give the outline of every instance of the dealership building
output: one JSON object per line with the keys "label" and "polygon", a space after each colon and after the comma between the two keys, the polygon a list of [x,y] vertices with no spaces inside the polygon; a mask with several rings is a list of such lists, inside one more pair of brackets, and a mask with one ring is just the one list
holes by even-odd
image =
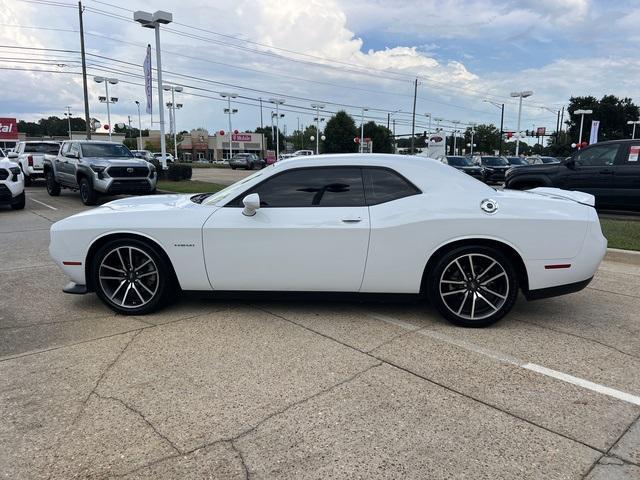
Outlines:
{"label": "dealership building", "polygon": [[266,148],[264,135],[260,133],[238,133],[220,132],[210,135],[206,129],[195,129],[188,134],[184,134],[182,140],[178,145],[179,154],[185,161],[221,161],[229,158],[230,153],[229,144],[231,139],[231,150],[233,154],[240,153],[254,153],[264,158]]}

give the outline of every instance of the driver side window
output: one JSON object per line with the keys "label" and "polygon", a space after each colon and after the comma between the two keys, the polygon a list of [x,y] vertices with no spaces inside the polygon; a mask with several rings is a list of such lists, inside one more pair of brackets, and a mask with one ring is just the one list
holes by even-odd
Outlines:
{"label": "driver side window", "polygon": [[576,163],[581,166],[595,166],[593,167],[609,166],[613,165],[618,154],[620,144],[596,146],[587,149],[580,153],[575,157]]}

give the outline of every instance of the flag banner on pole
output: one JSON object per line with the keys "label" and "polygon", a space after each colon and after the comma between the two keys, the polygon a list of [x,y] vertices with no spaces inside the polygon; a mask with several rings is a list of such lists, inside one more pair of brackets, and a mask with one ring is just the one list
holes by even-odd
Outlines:
{"label": "flag banner on pole", "polygon": [[145,83],[146,101],[146,113],[152,114],[152,76],[151,53],[151,47],[149,44],[147,47],[147,51],[143,66],[144,70]]}
{"label": "flag banner on pole", "polygon": [[589,144],[593,144],[598,142],[599,121],[595,120],[593,120],[591,125],[591,129],[590,136]]}

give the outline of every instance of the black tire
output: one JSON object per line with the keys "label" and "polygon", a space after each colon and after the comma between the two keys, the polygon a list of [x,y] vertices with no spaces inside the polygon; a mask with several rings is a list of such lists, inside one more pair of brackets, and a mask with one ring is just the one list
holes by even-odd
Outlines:
{"label": "black tire", "polygon": [[[110,308],[119,313],[127,315],[141,315],[151,313],[161,308],[174,299],[179,291],[173,272],[170,266],[155,246],[143,241],[131,238],[113,240],[108,242],[99,249],[91,260],[91,281],[98,297]],[[132,249],[132,257],[134,266],[143,264],[145,256],[152,260],[141,268],[145,269],[135,272],[143,277],[129,277],[132,270],[129,261],[128,249]],[[122,260],[125,264],[126,273],[120,274],[112,269],[101,266],[103,262],[114,267],[122,265],[120,258],[116,251],[121,251]],[[116,291],[122,280],[101,280],[100,273],[104,276],[122,277],[125,282],[120,290]],[[145,285],[149,290],[145,290],[141,283],[146,281]],[[148,273],[154,270],[158,271],[156,275]],[[136,285],[135,289],[128,286],[132,284]],[[134,278],[133,282],[126,278]],[[124,293],[127,287],[131,289]]]}
{"label": "black tire", "polygon": [[235,167],[231,167],[232,170],[235,170],[237,168]]}
{"label": "black tire", "polygon": [[253,170],[254,168],[254,167],[253,163],[248,163],[247,168],[246,166],[246,170]]}
{"label": "black tire", "polygon": [[80,194],[83,204],[90,206],[96,205],[98,200],[98,196],[91,184],[89,180],[85,177],[81,177],[79,182]]}
{"label": "black tire", "polygon": [[24,181],[25,186],[30,186],[32,185],[32,181],[31,177],[27,175],[23,172],[24,180]]}
{"label": "black tire", "polygon": [[508,313],[516,302],[518,290],[518,282],[515,268],[507,256],[495,248],[478,245],[470,245],[456,248],[443,254],[428,274],[427,281],[427,294],[430,301],[445,318],[457,326],[478,328],[492,325]]}
{"label": "black tire", "polygon": [[15,202],[11,204],[11,208],[15,210],[20,210],[24,209],[25,205],[25,193],[23,192],[16,198],[19,199]]}
{"label": "black tire", "polygon": [[46,186],[47,192],[50,196],[59,196],[61,191],[61,187],[59,183],[55,180],[55,176],[52,170],[48,170],[45,175]]}

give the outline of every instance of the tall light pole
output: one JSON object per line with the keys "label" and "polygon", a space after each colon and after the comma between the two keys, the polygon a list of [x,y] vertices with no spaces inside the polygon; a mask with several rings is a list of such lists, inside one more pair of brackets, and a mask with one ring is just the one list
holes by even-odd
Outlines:
{"label": "tall light pole", "polygon": [[584,109],[574,110],[574,114],[582,116],[581,117],[580,127],[579,134],[578,147],[580,150],[580,147],[581,149],[584,118],[585,115],[589,115],[593,113],[593,111],[589,109],[588,110]]}
{"label": "tall light pole", "polygon": [[141,124],[140,102],[136,100],[135,103],[137,106],[139,125],[139,144],[138,149],[143,149],[142,139]]}
{"label": "tall light pole", "polygon": [[453,133],[454,139],[453,151],[453,155],[457,155],[457,134],[458,130],[457,129],[457,125],[461,123],[459,120],[453,120],[452,122],[454,125],[454,129]]}
{"label": "tall light pole", "polygon": [[522,104],[523,99],[533,95],[533,91],[521,91],[519,92],[513,92],[509,95],[512,97],[519,97],[519,105],[517,125],[516,146],[515,156],[519,156],[520,131]]}
{"label": "tall light pole", "polygon": [[177,138],[176,129],[175,112],[176,108],[181,108],[182,104],[177,107],[175,101],[175,92],[179,92],[179,93],[183,91],[183,87],[179,86],[168,85],[164,85],[163,90],[167,91],[171,91],[172,100],[171,103],[172,119],[173,123],[171,129],[173,131],[174,147],[174,161],[177,161]]}
{"label": "tall light pole", "polygon": [[500,131],[499,144],[499,148],[498,155],[501,156],[502,154],[503,134],[504,134],[503,130],[504,114],[504,103],[499,103],[485,99],[483,102],[488,103],[496,107],[501,109]]}
{"label": "tall light pole", "polygon": [[359,153],[363,153],[364,149],[364,112],[369,111],[368,107],[363,107],[361,113],[361,133],[359,147]]}
{"label": "tall light pole", "polygon": [[100,103],[106,103],[107,107],[108,123],[108,127],[109,141],[113,140],[112,139],[112,128],[110,116],[110,104],[117,103],[118,99],[117,97],[109,97],[109,93],[108,86],[110,84],[114,85],[118,83],[118,79],[96,76],[93,80],[97,83],[105,83],[105,97],[99,97]]}
{"label": "tall light pole", "polygon": [[231,116],[239,111],[236,109],[232,109],[231,104],[231,98],[237,98],[238,94],[236,93],[223,92],[219,94],[222,98],[226,98],[228,103],[228,108],[224,108],[224,113],[228,114],[229,139],[229,159],[233,158],[232,151],[232,123]]}
{"label": "tall light pole", "polygon": [[271,98],[269,99],[270,103],[274,103],[276,106],[276,159],[280,160],[279,159],[279,120],[280,116],[279,111],[279,105],[285,104],[285,100],[280,98]]}
{"label": "tall light pole", "polygon": [[173,18],[171,13],[163,11],[157,11],[153,13],[142,11],[136,11],[133,15],[134,20],[146,28],[151,28],[155,30],[157,73],[158,98],[160,125],[160,133],[161,161],[163,169],[167,169],[166,154],[166,144],[165,133],[163,89],[159,87],[163,86],[162,77],[160,35],[160,24],[168,24],[172,22]]}
{"label": "tall light pole", "polygon": [[470,131],[471,137],[470,150],[470,154],[473,155],[474,141],[474,137],[476,124],[474,123],[472,123],[468,125],[472,126],[471,127],[471,133]]}
{"label": "tall light pole", "polygon": [[320,154],[319,153],[319,144],[320,136],[319,127],[320,119],[319,110],[325,108],[325,104],[312,104],[311,107],[316,109],[316,155]]}
{"label": "tall light pole", "polygon": [[632,134],[632,139],[635,139],[635,135],[636,127],[637,124],[640,124],[640,120],[633,121],[629,120],[631,121],[627,121],[628,126],[629,125],[633,125]]}
{"label": "tall light pole", "polygon": [[[73,138],[72,137],[71,130],[71,117],[70,106],[68,106],[66,107],[67,111],[63,114],[67,117],[68,121],[68,131],[69,139]],[[635,125],[634,127],[634,132],[635,130]]]}

